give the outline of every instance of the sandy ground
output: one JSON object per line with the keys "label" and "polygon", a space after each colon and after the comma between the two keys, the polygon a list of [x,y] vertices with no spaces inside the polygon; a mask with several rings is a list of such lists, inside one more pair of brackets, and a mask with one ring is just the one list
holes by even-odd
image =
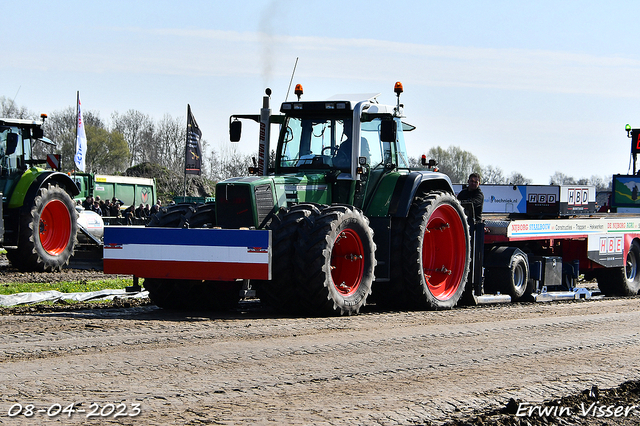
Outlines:
{"label": "sandy ground", "polygon": [[[640,297],[610,300],[469,307],[439,312],[384,312],[368,306],[363,314],[355,317],[293,318],[274,316],[256,301],[243,302],[238,310],[229,313],[177,312],[161,310],[152,305],[54,312],[7,312],[0,316],[0,424],[106,424],[189,425],[214,424],[244,425],[265,424],[353,425],[476,424],[550,424],[611,425],[640,423],[640,404],[637,390],[622,395],[620,383],[640,379]],[[544,400],[557,408],[555,412],[537,415]],[[612,400],[604,397],[607,388],[613,388],[619,398]],[[515,416],[516,411],[527,414],[532,406],[531,416]],[[513,415],[500,414],[508,405]],[[627,414],[615,416],[618,406]],[[614,406],[607,417],[606,405]],[[573,394],[573,399],[555,400]],[[595,401],[595,412],[587,411]],[[581,392],[592,389],[591,397]]]}

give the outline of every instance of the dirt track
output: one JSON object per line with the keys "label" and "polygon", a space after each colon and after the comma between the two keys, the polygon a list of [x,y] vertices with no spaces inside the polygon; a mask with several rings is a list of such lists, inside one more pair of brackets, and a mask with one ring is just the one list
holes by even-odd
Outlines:
{"label": "dirt track", "polygon": [[[86,412],[48,417],[45,412],[8,418],[7,413],[17,403],[45,410],[76,403],[75,410],[90,410],[93,402],[109,413],[108,403],[119,404],[125,414],[135,413],[133,404],[140,404],[140,415],[133,417],[98,416],[90,420],[97,424],[275,424],[378,425],[439,424],[452,419],[470,419],[475,413],[501,408],[512,398],[531,405],[554,398],[578,393],[595,385],[601,389],[614,387],[628,380],[640,380],[640,298],[567,303],[529,304],[466,308],[443,312],[384,313],[369,309],[361,316],[336,318],[278,318],[262,310],[257,302],[245,303],[240,311],[223,315],[174,313],[147,306],[133,308],[0,316],[0,394],[0,421],[4,424],[79,424],[87,421]],[[562,424],[601,424],[602,419],[581,416],[579,405],[570,408],[571,416],[544,418]],[[625,421],[633,425],[640,423],[640,411],[632,409]],[[607,424],[623,424],[624,418],[604,418]],[[640,401],[626,400],[615,404],[640,406]]]}

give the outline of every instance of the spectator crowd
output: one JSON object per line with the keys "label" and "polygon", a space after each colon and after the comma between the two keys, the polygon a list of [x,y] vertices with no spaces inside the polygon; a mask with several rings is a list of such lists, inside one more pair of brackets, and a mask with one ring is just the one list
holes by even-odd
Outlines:
{"label": "spectator crowd", "polygon": [[160,200],[152,206],[146,204],[140,203],[137,208],[133,205],[130,206],[123,210],[122,209],[123,202],[115,197],[110,200],[109,199],[103,200],[98,196],[94,197],[88,195],[82,203],[82,207],[86,210],[90,210],[104,217],[123,217],[127,219],[127,222],[131,223],[134,218],[146,220],[159,211],[161,204]]}

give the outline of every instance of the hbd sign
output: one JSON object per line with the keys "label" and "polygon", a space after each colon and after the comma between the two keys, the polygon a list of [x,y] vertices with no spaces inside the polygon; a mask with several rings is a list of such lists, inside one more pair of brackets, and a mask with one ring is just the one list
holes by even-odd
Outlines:
{"label": "hbd sign", "polygon": [[527,199],[529,203],[541,204],[554,203],[558,200],[556,200],[556,195],[554,194],[528,194],[528,199]]}
{"label": "hbd sign", "polygon": [[599,251],[600,254],[606,254],[623,253],[623,240],[621,236],[616,237],[600,237],[599,246],[600,246]]}
{"label": "hbd sign", "polygon": [[579,206],[588,205],[588,188],[569,188],[568,191],[568,199],[567,201],[568,205]]}

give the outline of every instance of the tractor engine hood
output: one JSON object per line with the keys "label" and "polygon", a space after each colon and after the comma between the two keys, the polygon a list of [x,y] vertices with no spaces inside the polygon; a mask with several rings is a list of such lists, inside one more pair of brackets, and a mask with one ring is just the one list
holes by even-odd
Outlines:
{"label": "tractor engine hood", "polygon": [[299,173],[279,176],[259,176],[232,178],[218,183],[216,187],[216,209],[217,225],[226,229],[251,228],[264,228],[270,213],[275,212],[281,207],[289,207],[302,202],[309,202],[325,204],[331,204],[331,187],[324,173]]}

